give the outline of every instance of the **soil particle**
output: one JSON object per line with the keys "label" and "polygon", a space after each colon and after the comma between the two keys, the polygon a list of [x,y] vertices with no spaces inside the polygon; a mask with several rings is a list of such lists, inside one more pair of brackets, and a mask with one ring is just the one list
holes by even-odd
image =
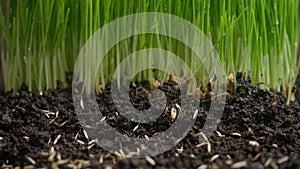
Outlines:
{"label": "soil particle", "polygon": [[[213,135],[205,141],[200,141],[201,130],[206,120],[211,100],[200,100],[196,121],[188,135],[170,150],[154,157],[140,158],[126,158],[109,153],[97,145],[88,140],[77,118],[75,113],[70,89],[63,89],[59,87],[55,90],[48,90],[42,93],[30,93],[24,85],[17,94],[7,93],[0,97],[0,166],[7,168],[19,166],[38,168],[42,167],[51,168],[183,168],[274,168],[288,168],[293,169],[300,168],[300,106],[295,101],[286,106],[286,97],[282,94],[273,90],[264,90],[252,85],[250,80],[244,78],[243,74],[238,74],[236,95],[227,97],[225,108],[221,121]],[[106,117],[104,120],[121,133],[125,133],[133,137],[150,137],[169,128],[175,120],[170,117],[173,108],[178,110],[180,92],[172,87],[176,84],[169,81],[160,86],[167,96],[167,110],[157,120],[150,123],[139,123],[133,122],[120,115],[116,118],[116,109],[111,97],[110,86],[102,94],[97,96],[98,105]],[[150,85],[146,81],[132,85],[129,94],[132,103],[138,109],[142,110],[156,105],[151,105],[147,93],[151,93]]]}

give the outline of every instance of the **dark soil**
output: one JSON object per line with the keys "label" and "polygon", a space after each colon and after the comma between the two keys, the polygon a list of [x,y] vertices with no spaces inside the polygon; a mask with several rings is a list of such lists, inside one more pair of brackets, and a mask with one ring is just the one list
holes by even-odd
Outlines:
{"label": "dark soil", "polygon": [[[295,94],[295,98],[298,103],[300,103],[300,69],[299,69],[296,79],[295,85],[294,88]],[[300,49],[298,51],[299,54],[298,55],[299,57],[298,58],[299,60],[300,54]],[[298,44],[298,48],[300,48],[300,44],[299,46]]]}
{"label": "dark soil", "polygon": [[[262,90],[257,86],[253,86],[239,74],[236,96],[227,96],[226,105],[222,119],[217,129],[209,139],[211,150],[199,140],[201,130],[206,118],[210,104],[210,100],[199,100],[199,111],[196,122],[187,136],[172,149],[162,154],[148,158],[127,158],[109,153],[91,142],[86,137],[75,113],[72,98],[71,89],[63,89],[59,87],[55,90],[49,90],[41,93],[30,93],[25,87],[21,88],[17,95],[10,93],[0,97],[0,165],[4,168],[20,167],[35,168],[156,168],[252,168],[260,169],[267,168],[288,168],[293,169],[300,168],[300,107],[298,103],[294,102],[287,106],[285,95],[272,90]],[[178,97],[181,93],[173,89],[174,85],[168,82],[160,89],[165,91],[168,99],[167,104],[169,108],[166,112],[162,114],[156,122],[141,125],[137,131],[133,133],[133,129],[136,124],[115,113],[115,108],[110,96],[109,88],[102,94],[96,97],[100,108],[107,117],[113,117],[106,119],[108,123],[122,133],[126,133],[134,138],[146,134],[150,137],[156,133],[167,129],[175,119],[170,118],[170,108],[179,103]],[[139,110],[148,109],[151,105],[147,96],[136,97],[134,93],[129,94],[133,105]],[[147,90],[147,83],[135,84],[135,88],[142,86]]]}

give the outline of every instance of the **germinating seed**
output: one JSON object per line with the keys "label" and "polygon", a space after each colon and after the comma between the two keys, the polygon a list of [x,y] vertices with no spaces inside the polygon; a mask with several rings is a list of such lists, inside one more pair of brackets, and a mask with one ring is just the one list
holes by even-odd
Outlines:
{"label": "germinating seed", "polygon": [[198,144],[194,147],[198,148],[204,146],[205,146],[209,143],[205,141],[206,142],[203,142],[199,144]]}
{"label": "germinating seed", "polygon": [[216,131],[217,135],[220,137],[225,137],[225,135],[223,135],[218,131]]}
{"label": "germinating seed", "polygon": [[207,138],[204,133],[200,132],[200,134],[204,139],[206,141],[209,143],[209,142]]}

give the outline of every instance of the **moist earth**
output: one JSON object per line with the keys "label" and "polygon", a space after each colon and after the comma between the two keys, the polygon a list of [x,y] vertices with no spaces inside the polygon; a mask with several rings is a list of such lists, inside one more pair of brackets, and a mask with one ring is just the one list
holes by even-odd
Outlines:
{"label": "moist earth", "polygon": [[[42,93],[31,92],[24,86],[15,94],[9,92],[4,95],[0,96],[0,167],[5,168],[21,167],[32,168],[142,168],[253,168],[259,169],[268,168],[286,168],[295,169],[300,168],[300,105],[296,102],[291,102],[288,106],[286,97],[281,93],[271,89],[265,90],[251,84],[250,80],[245,78],[239,73],[237,77],[236,95],[227,95],[223,116],[215,131],[207,141],[201,130],[206,120],[211,103],[210,99],[198,100],[199,104],[198,112],[195,123],[185,138],[170,150],[156,156],[143,158],[126,158],[121,152],[114,154],[106,151],[89,139],[79,122],[75,112],[72,97],[71,88],[63,89],[60,84],[55,90],[48,90]],[[177,118],[172,118],[172,107],[177,109],[180,104],[180,93],[174,89],[174,84],[166,82],[160,87],[167,97],[166,108],[155,121],[148,123],[139,123],[131,121],[122,116],[122,112],[117,112],[111,96],[111,88],[107,87],[102,94],[97,95],[96,99],[105,121],[119,132],[130,137],[154,137],[169,128]],[[143,81],[130,88],[129,94],[131,103],[136,109],[143,110],[156,106],[151,103],[147,94],[137,97],[136,90],[140,91],[141,87],[151,93],[149,82]]]}

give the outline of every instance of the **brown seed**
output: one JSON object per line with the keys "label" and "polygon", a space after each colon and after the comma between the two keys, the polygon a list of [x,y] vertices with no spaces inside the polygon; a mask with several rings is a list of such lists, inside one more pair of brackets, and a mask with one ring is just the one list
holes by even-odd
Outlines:
{"label": "brown seed", "polygon": [[201,88],[203,87],[200,87],[196,89],[196,97],[201,100],[201,99],[205,99],[205,91]]}
{"label": "brown seed", "polygon": [[234,77],[233,73],[230,73],[227,79],[227,90],[228,90],[230,94],[234,94]]}
{"label": "brown seed", "polygon": [[103,93],[104,90],[104,86],[101,84],[99,84],[98,89],[100,93]]}
{"label": "brown seed", "polygon": [[173,109],[172,107],[170,116],[173,121],[176,117],[177,115],[177,111],[174,107]]}
{"label": "brown seed", "polygon": [[169,80],[173,82],[177,85],[179,84],[180,80],[178,77],[171,75],[170,74]]}
{"label": "brown seed", "polygon": [[161,85],[159,81],[155,79],[152,80],[152,85],[154,89],[160,88],[158,87]]}
{"label": "brown seed", "polygon": [[139,87],[137,88],[136,89],[136,96],[141,96],[146,97],[150,96],[150,92],[144,88],[140,87]]}

